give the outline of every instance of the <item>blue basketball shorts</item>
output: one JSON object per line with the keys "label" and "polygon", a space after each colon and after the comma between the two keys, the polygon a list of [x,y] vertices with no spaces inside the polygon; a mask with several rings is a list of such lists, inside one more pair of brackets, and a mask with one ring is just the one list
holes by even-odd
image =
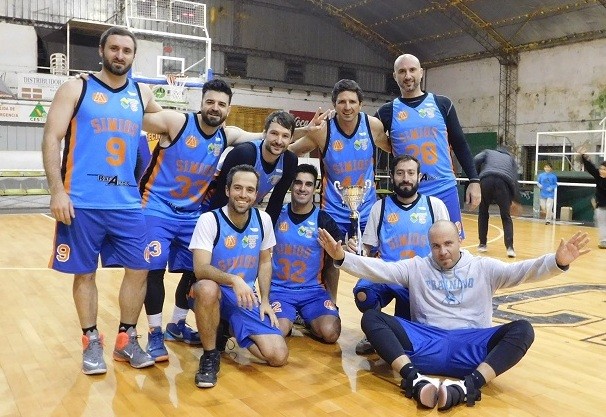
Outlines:
{"label": "blue basketball shorts", "polygon": [[275,313],[278,318],[287,319],[294,323],[296,315],[298,311],[306,324],[321,316],[329,315],[339,317],[338,309],[332,300],[328,291],[320,286],[297,289],[292,289],[272,284],[270,292],[270,303]]}

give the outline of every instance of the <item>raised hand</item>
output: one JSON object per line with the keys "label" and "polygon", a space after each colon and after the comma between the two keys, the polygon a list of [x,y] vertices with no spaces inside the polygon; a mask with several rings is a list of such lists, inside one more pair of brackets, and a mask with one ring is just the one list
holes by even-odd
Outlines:
{"label": "raised hand", "polygon": [[344,259],[345,253],[341,245],[342,241],[335,241],[334,239],[325,229],[319,228],[318,241],[327,254],[335,260],[339,261]]}
{"label": "raised hand", "polygon": [[589,240],[587,233],[578,232],[565,242],[562,237],[555,255],[557,264],[561,266],[567,266],[580,256],[590,251],[590,249],[584,249],[587,244],[588,244]]}

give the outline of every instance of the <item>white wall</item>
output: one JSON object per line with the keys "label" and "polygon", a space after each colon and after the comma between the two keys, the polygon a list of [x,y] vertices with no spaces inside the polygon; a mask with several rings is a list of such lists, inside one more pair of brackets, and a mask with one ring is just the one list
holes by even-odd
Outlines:
{"label": "white wall", "polygon": [[0,53],[0,75],[5,72],[5,84],[11,88],[16,88],[17,84],[17,73],[37,72],[37,36],[34,28],[29,26],[12,24],[0,22]]}
{"label": "white wall", "polygon": [[[516,141],[518,145],[535,145],[537,131],[561,131],[597,129],[601,117],[589,115],[593,108],[592,101],[602,92],[606,90],[606,62],[603,58],[603,52],[606,48],[606,39],[522,53],[520,57],[518,69],[518,93],[516,97]],[[499,63],[494,57],[485,60],[455,64],[426,71],[427,89],[450,98],[455,105],[462,126],[465,132],[497,131],[499,116]]]}

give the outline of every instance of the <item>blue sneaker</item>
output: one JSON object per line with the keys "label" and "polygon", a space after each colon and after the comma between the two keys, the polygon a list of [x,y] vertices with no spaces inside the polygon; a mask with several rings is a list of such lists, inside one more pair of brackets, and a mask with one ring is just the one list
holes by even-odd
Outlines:
{"label": "blue sneaker", "polygon": [[162,331],[161,327],[151,327],[148,336],[148,343],[146,348],[146,352],[153,358],[155,362],[159,362],[168,361],[169,358],[167,350],[164,344],[164,334]]}
{"label": "blue sneaker", "polygon": [[166,331],[164,337],[166,341],[179,341],[188,344],[196,345],[201,344],[199,333],[191,328],[184,319],[177,322],[179,323],[169,323],[166,328]]}

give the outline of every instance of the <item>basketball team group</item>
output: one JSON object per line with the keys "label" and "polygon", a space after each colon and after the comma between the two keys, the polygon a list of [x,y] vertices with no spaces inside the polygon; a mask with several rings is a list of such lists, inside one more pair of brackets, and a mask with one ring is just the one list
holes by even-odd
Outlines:
{"label": "basketball team group", "polygon": [[[403,393],[424,407],[447,410],[460,404],[472,405],[481,398],[481,387],[519,362],[534,341],[533,327],[522,319],[498,326],[492,324],[492,295],[499,289],[547,279],[565,272],[574,260],[589,251],[587,233],[577,233],[560,243],[556,251],[537,258],[508,263],[485,256],[475,256],[460,247],[464,234],[451,150],[468,178],[464,201],[472,208],[479,207],[479,251],[487,251],[488,206],[495,202],[510,218],[504,226],[506,255],[515,259],[510,211],[517,198],[517,166],[507,149],[485,150],[473,158],[450,98],[421,90],[423,71],[416,56],[405,54],[395,59],[393,75],[402,95],[383,105],[373,117],[361,111],[363,92],[354,80],[339,80],[332,90],[333,111],[318,110],[308,126],[296,128],[292,114],[276,110],[266,118],[263,132],[249,132],[225,124],[233,94],[228,83],[216,78],[203,84],[200,112],[187,114],[159,107],[149,87],[127,78],[137,51],[137,39],[125,28],[111,27],[100,38],[101,71],[69,80],[59,88],[49,110],[43,138],[43,161],[51,193],[50,209],[57,222],[50,266],[55,270],[74,275],[73,297],[82,331],[82,372],[88,375],[107,373],[103,335],[97,327],[98,295],[96,272],[100,257],[102,266],[125,268],[119,292],[120,319],[112,359],[141,369],[169,359],[166,340],[201,346],[203,351],[193,382],[202,389],[216,386],[222,354],[230,338],[268,366],[287,366],[289,353],[287,340],[297,322],[309,336],[323,343],[335,343],[342,332],[336,297],[340,270],[360,278],[353,290],[365,337],[356,346],[357,355],[376,353],[400,375]],[[582,154],[586,168],[596,179],[596,212],[602,245],[606,246],[606,163],[597,168]],[[393,192],[377,199],[375,180],[376,147],[391,154],[389,172]],[[182,274],[177,286],[172,317],[164,323],[165,271]],[[143,165],[138,150],[141,130],[160,135],[159,143]],[[144,305],[149,327],[145,349],[139,344],[136,326]],[[540,196],[548,204],[557,183],[547,166]],[[314,165],[298,162],[298,157],[315,150],[320,154],[320,174]],[[189,310],[194,311],[196,330],[185,323]],[[394,315],[380,311],[393,301]],[[227,147],[232,150],[218,163]]]}

